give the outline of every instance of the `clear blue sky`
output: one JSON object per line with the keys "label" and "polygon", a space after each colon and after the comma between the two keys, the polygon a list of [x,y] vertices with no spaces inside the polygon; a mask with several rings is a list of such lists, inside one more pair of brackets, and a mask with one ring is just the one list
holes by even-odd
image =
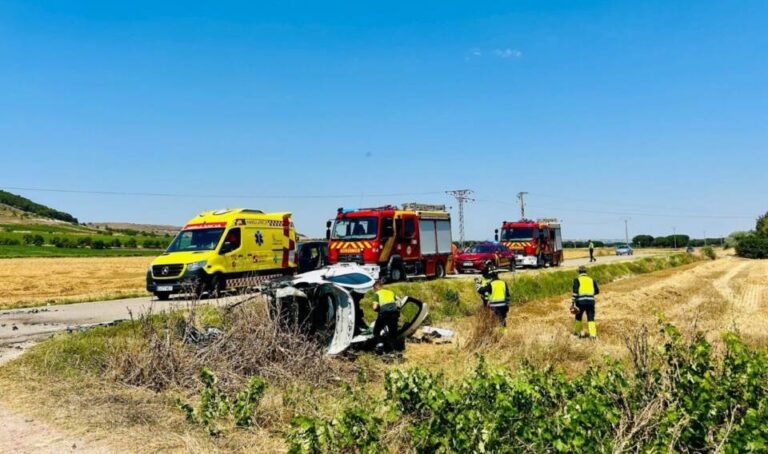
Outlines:
{"label": "clear blue sky", "polygon": [[561,217],[567,238],[622,238],[624,217],[630,217],[630,233],[670,234],[673,228],[693,236],[718,235],[753,227],[755,217],[768,209],[768,1],[648,1],[298,2],[286,0],[270,2],[214,2],[4,1],[0,3],[0,187],[221,195],[225,198],[125,196],[11,190],[76,215],[82,220],[181,224],[199,210],[232,205],[294,213],[299,231],[321,236],[336,207],[417,201],[453,204],[442,190],[471,187],[478,201],[466,207],[468,238],[489,238],[501,220],[519,216],[515,193],[528,190],[528,213],[534,217]]}

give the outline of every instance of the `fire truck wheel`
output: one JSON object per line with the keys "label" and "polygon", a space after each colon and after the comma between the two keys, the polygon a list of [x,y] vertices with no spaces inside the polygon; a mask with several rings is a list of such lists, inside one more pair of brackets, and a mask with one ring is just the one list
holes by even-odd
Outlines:
{"label": "fire truck wheel", "polygon": [[436,265],[436,270],[435,277],[438,278],[444,278],[445,276],[445,271],[444,267],[441,262],[440,264],[439,261]]}
{"label": "fire truck wheel", "polygon": [[394,263],[391,267],[389,275],[392,282],[399,282],[405,279],[405,273],[403,268],[401,264]]}

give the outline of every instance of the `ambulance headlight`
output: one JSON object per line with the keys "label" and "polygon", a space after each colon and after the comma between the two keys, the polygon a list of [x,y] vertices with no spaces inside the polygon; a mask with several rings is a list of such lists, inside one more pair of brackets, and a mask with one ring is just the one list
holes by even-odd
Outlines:
{"label": "ambulance headlight", "polygon": [[200,269],[201,269],[207,265],[207,259],[202,261],[195,262],[188,264],[187,269],[187,271],[196,271]]}

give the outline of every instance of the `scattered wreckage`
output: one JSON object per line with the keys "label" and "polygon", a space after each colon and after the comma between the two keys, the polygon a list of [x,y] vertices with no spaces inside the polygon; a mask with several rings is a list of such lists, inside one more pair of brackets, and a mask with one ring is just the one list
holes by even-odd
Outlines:
{"label": "scattered wreckage", "polygon": [[[365,323],[360,303],[366,293],[372,289],[375,279],[366,268],[352,263],[341,263],[294,276],[273,280],[263,285],[261,291],[267,298],[271,315],[287,326],[298,326],[304,331],[316,337],[328,347],[328,354],[337,355],[351,348],[365,350],[373,348],[373,334],[371,328]],[[414,298],[405,297],[400,300],[401,313],[398,332],[398,340],[404,342],[405,338],[413,335],[427,317],[428,309],[424,303]]]}

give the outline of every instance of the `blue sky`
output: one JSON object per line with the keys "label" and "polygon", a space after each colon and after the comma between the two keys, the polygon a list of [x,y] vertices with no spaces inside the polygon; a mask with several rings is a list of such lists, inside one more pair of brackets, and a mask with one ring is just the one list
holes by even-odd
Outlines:
{"label": "blue sky", "polygon": [[271,211],[293,211],[299,231],[320,236],[336,208],[419,201],[455,204],[442,191],[470,187],[478,200],[465,208],[467,237],[488,239],[501,220],[518,217],[517,191],[529,191],[527,212],[534,217],[561,217],[566,238],[622,238],[625,217],[630,217],[630,233],[671,234],[673,229],[696,236],[713,236],[753,227],[755,217],[768,209],[768,126],[768,1],[629,2],[540,0],[496,2],[122,2],[80,1],[0,2],[0,187],[181,194],[191,197],[169,197],[10,190],[77,215],[81,220],[180,224],[202,209],[241,205]]}

